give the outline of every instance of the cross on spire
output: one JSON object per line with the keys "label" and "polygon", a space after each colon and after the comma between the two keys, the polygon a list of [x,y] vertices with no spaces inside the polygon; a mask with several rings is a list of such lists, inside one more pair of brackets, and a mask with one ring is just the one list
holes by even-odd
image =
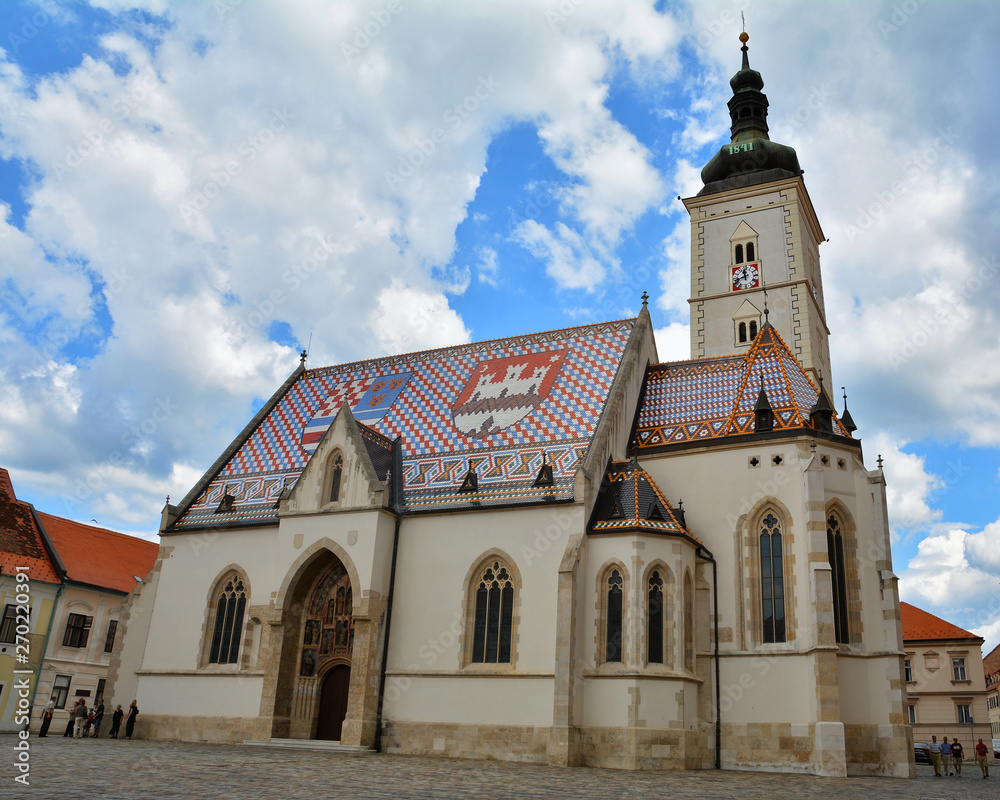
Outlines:
{"label": "cross on spire", "polygon": [[646,307],[649,296],[645,289],[641,297],[642,301],[643,307]]}

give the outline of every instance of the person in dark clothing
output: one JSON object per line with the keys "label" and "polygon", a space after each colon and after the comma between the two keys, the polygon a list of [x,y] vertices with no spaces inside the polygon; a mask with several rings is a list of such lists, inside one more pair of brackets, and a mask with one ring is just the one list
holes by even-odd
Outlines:
{"label": "person in dark clothing", "polygon": [[133,700],[130,705],[126,719],[125,737],[126,741],[131,739],[134,731],[134,727],[136,719],[139,713],[136,700]]}
{"label": "person in dark clothing", "polygon": [[120,728],[120,726],[124,713],[120,704],[116,708],[112,715],[112,724],[109,733],[109,737],[112,738],[117,739]]}
{"label": "person in dark clothing", "polygon": [[75,724],[75,713],[80,701],[77,701],[69,711],[69,719],[65,730],[64,737],[72,737]]}
{"label": "person in dark clothing", "polygon": [[93,722],[93,738],[97,738],[99,735],[100,729],[105,711],[105,707],[103,702],[103,698],[98,700],[98,704],[95,710]]}

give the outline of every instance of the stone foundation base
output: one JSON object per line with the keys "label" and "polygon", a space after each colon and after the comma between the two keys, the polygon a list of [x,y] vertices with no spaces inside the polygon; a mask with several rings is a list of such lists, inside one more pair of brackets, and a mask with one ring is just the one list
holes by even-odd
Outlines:
{"label": "stone foundation base", "polygon": [[[258,720],[256,717],[186,716],[139,714],[134,731],[134,739],[166,739],[192,742],[237,743],[256,738],[254,734]],[[122,722],[120,737],[124,737],[125,726]]]}
{"label": "stone foundation base", "polygon": [[846,776],[846,756],[840,723],[722,723],[721,730],[721,766],[725,769],[812,774],[824,776]]}
{"label": "stone foundation base", "polygon": [[847,761],[847,775],[852,776],[886,776],[906,778],[916,777],[916,766],[913,759],[913,739],[911,726],[906,725],[844,724]]}
{"label": "stone foundation base", "polygon": [[599,727],[552,730],[548,727],[398,722],[388,721],[384,727],[382,741],[385,752],[413,755],[453,757],[632,770],[695,769],[701,768],[698,732],[685,730]]}

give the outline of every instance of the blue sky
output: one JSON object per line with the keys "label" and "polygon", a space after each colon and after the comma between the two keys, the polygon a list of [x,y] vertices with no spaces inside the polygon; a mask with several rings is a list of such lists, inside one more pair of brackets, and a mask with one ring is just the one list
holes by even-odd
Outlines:
{"label": "blue sky", "polygon": [[296,353],[310,341],[310,364],[315,365],[634,315],[646,290],[662,360],[688,357],[689,227],[679,196],[697,193],[700,168],[728,137],[728,79],[739,65],[740,11],[746,14],[751,63],[764,76],[772,138],[795,147],[828,241],[821,253],[836,387],[846,385],[869,467],[883,454],[903,598],[1000,642],[1000,344],[996,317],[1000,212],[992,47],[1000,32],[1000,8],[992,4],[725,2],[422,2],[282,3],[95,0],[89,3],[8,2],[0,8],[0,372],[0,451],[20,496],[50,512],[154,538],[164,496],[181,497],[299,361]]}

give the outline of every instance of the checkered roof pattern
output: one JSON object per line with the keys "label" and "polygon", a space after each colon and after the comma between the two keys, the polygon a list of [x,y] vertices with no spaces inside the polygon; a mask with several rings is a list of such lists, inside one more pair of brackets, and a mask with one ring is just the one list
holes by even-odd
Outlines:
{"label": "checkered roof pattern", "polygon": [[[345,402],[353,406],[376,380],[412,373],[386,415],[367,425],[390,440],[402,437],[405,501],[410,508],[469,505],[469,495],[454,495],[471,463],[476,468],[482,490],[487,489],[506,502],[531,502],[539,493],[530,489],[544,458],[553,467],[555,483],[544,496],[572,497],[572,477],[593,436],[635,320],[624,320],[447,348],[305,371],[214,479],[174,524],[175,529],[214,525],[269,524],[276,520],[275,502],[283,487],[297,479],[311,455],[302,446],[303,431],[320,409]],[[455,427],[451,409],[479,362],[552,350],[567,352],[549,394],[523,419],[483,439],[470,438]],[[232,512],[214,513],[225,494],[235,497]]]}

